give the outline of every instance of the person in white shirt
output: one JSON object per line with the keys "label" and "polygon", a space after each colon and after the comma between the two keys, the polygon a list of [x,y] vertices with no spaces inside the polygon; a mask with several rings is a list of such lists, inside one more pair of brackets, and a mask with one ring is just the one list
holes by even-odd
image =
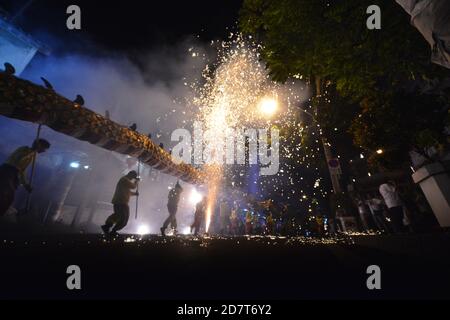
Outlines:
{"label": "person in white shirt", "polygon": [[404,228],[403,222],[404,214],[403,207],[403,203],[399,195],[395,182],[389,181],[386,183],[381,185],[379,189],[380,193],[384,199],[385,203],[388,208],[390,218],[395,232],[402,232]]}

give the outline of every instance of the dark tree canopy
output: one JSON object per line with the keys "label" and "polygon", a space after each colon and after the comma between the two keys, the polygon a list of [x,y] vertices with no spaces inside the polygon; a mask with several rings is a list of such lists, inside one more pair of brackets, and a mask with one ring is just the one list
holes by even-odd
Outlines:
{"label": "dark tree canopy", "polygon": [[[421,149],[432,145],[445,143],[445,137],[442,133],[448,117],[448,92],[444,91],[442,78],[450,76],[448,70],[430,63],[430,47],[415,28],[410,23],[408,15],[394,0],[245,0],[240,17],[240,26],[243,32],[257,37],[264,46],[262,56],[274,80],[283,82],[289,78],[300,76],[311,81],[319,79],[326,86],[332,103],[326,106],[319,106],[323,127],[339,127],[346,130],[352,135],[355,145],[371,152],[383,146],[387,151],[384,166],[402,166],[408,158],[408,151],[417,147]],[[368,15],[365,10],[373,4],[380,6],[382,14],[382,30],[369,30],[366,26]]]}

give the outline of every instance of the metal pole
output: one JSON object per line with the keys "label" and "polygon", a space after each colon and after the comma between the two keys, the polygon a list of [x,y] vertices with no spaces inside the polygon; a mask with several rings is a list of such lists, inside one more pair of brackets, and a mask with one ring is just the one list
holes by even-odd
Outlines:
{"label": "metal pole", "polygon": [[[138,217],[139,200],[139,181],[138,180],[136,191],[138,194],[136,197],[136,205],[135,218],[137,221]],[[141,164],[140,160],[138,160],[138,178],[140,178],[140,170]]]}
{"label": "metal pole", "polygon": [[330,166],[330,161],[334,159],[331,149],[326,138],[322,138],[322,142],[325,155],[327,162],[327,164],[329,171],[334,192],[336,194],[338,194],[342,192],[339,180],[339,175],[336,171],[335,173]]}
{"label": "metal pole", "polygon": [[[33,158],[32,164],[29,181],[29,185],[32,186],[35,174],[36,162],[37,154],[35,154],[35,155]],[[28,214],[31,204],[31,193],[28,193],[26,203],[25,210],[25,214]],[[42,124],[39,124],[38,127],[37,131],[36,140],[40,139],[41,130],[42,128]]]}
{"label": "metal pole", "polygon": [[[323,149],[325,156],[329,173],[330,173],[331,180],[334,192],[337,194],[341,193],[342,191],[340,184],[338,175],[332,171],[331,167],[330,169],[329,161],[333,159],[331,149],[326,138],[322,136],[322,143]],[[315,123],[319,124],[319,123],[314,115],[307,111],[302,108],[299,108],[302,112],[310,116]]]}

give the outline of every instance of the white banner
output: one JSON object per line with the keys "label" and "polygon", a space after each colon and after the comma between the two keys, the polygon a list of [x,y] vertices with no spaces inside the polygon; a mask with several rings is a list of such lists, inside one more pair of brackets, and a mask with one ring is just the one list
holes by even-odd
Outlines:
{"label": "white banner", "polygon": [[420,31],[432,48],[432,61],[437,64],[450,68],[450,0],[396,0],[396,2],[402,6],[411,16],[411,23]]}

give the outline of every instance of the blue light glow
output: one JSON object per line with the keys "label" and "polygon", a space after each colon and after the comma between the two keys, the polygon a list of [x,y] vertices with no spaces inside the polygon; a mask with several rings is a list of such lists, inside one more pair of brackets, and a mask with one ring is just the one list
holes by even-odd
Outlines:
{"label": "blue light glow", "polygon": [[78,162],[72,162],[71,164],[70,162],[70,167],[76,169],[78,169],[80,167],[80,163]]}

